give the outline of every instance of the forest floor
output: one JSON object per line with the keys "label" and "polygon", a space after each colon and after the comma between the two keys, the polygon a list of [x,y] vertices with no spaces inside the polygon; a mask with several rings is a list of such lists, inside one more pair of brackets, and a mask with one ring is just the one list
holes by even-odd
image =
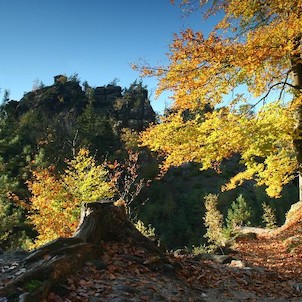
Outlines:
{"label": "forest floor", "polygon": [[[110,301],[114,302],[141,301],[178,301],[185,302],[202,301],[206,302],[239,301],[277,301],[281,302],[294,301],[302,301],[302,247],[299,237],[302,233],[302,222],[298,222],[292,227],[279,229],[272,234],[265,234],[259,235],[255,238],[243,238],[236,243],[235,252],[219,262],[200,256],[167,254],[164,258],[146,251],[140,247],[129,244],[113,243],[107,243],[102,246],[103,252],[100,258],[86,263],[80,271],[68,277],[66,281],[51,289],[45,301],[62,302],[82,302]],[[23,257],[22,253],[0,255],[0,287],[4,285],[27,269],[22,262]],[[18,301],[0,297],[0,302],[13,301]]]}

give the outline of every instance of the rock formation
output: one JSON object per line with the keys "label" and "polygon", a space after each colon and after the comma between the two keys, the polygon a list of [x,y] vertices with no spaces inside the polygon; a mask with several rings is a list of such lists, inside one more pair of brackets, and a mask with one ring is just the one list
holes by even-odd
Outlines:
{"label": "rock formation", "polygon": [[93,106],[97,113],[110,117],[115,119],[120,128],[130,128],[137,131],[141,131],[150,123],[155,122],[155,114],[150,104],[148,97],[148,91],[140,84],[133,84],[131,89],[123,91],[120,86],[110,85],[91,88],[92,92],[92,99],[90,99],[82,88],[79,82],[75,80],[68,80],[67,76],[59,75],[54,77],[54,83],[53,85],[40,88],[25,94],[19,102],[11,101],[6,105],[13,111],[18,118],[30,110],[42,110],[47,116],[51,116],[55,115],[62,116],[71,124],[74,119],[81,114],[88,103],[92,102]]}

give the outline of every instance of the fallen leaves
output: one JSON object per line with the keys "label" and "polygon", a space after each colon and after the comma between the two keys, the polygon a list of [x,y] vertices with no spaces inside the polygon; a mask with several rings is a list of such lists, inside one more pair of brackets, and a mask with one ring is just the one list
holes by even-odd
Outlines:
{"label": "fallen leaves", "polygon": [[[302,280],[299,274],[300,270],[294,271],[298,268],[290,265],[299,255],[282,254],[285,250],[281,240],[263,237],[258,240],[246,240],[238,243],[239,257],[242,261],[236,261],[232,264],[217,264],[210,260],[194,261],[189,256],[179,259],[167,254],[164,258],[146,252],[140,248],[126,244],[109,243],[104,246],[105,252],[101,257],[100,261],[107,264],[99,270],[93,263],[87,263],[83,270],[67,280],[69,292],[61,301],[89,301],[93,296],[102,301],[111,301],[117,298],[132,301],[158,301],[162,299],[169,301],[201,301],[203,295],[210,295],[211,291],[221,290],[222,301],[227,301],[244,294],[251,301],[257,301],[258,297],[282,297],[287,298],[302,295],[299,291],[295,290],[293,284],[302,284]],[[165,265],[171,266],[171,271],[165,270]],[[241,266],[243,260],[246,266]],[[60,300],[48,300],[56,302]],[[204,293],[205,289],[208,293]]]}
{"label": "fallen leaves", "polygon": [[[189,255],[177,259],[171,254],[161,256],[147,252],[141,248],[130,244],[111,242],[102,245],[103,254],[99,258],[87,262],[83,268],[75,274],[68,277],[65,283],[60,284],[51,290],[46,301],[55,302],[78,302],[123,300],[128,301],[180,301],[204,301],[205,296],[211,301],[249,301],[264,301],[264,299],[272,299],[281,298],[288,302],[294,297],[302,297],[302,269],[301,265],[302,247],[297,247],[290,253],[284,244],[285,239],[294,235],[292,230],[287,230],[287,232],[273,236],[262,236],[256,240],[244,240],[237,243],[237,254],[233,255],[237,260],[230,264],[223,264],[215,262],[210,258],[201,260],[197,260]],[[4,267],[15,276],[16,272],[24,268],[20,265],[12,261]],[[293,232],[298,236],[301,225]],[[245,264],[241,268],[241,263]]]}
{"label": "fallen leaves", "polygon": [[[188,282],[179,275],[175,274],[170,268],[169,274],[174,274],[174,277],[166,276],[165,265],[171,261],[168,258],[148,253],[140,248],[125,244],[109,243],[104,246],[105,252],[101,257],[100,261],[106,263],[106,267],[97,270],[93,262],[88,262],[82,270],[75,275],[68,278],[66,285],[69,290],[68,295],[62,295],[62,301],[89,301],[89,298],[96,297],[102,301],[111,301],[118,297],[128,299],[135,299],[130,301],[157,301],[165,299],[168,301],[190,301],[196,301],[196,295],[190,287]],[[50,298],[54,297],[53,292],[52,295]],[[188,270],[187,276],[190,275]]]}

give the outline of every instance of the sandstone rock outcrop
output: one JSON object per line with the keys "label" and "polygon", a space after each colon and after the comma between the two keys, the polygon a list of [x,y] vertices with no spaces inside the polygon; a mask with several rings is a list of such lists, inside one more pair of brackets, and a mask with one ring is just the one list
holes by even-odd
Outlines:
{"label": "sandstone rock outcrop", "polygon": [[[92,88],[92,104],[96,112],[102,115],[115,119],[119,128],[130,128],[137,131],[141,131],[150,123],[155,122],[155,114],[150,104],[148,97],[148,91],[140,84],[133,84],[130,89],[123,90],[120,86],[110,85]],[[68,80],[67,76],[60,75],[54,76],[54,85],[43,87],[27,93],[23,97],[19,102],[10,101],[7,106],[14,110],[16,116],[20,117],[27,112],[31,110],[41,110],[49,117],[56,115],[66,120],[66,123],[72,123],[83,111],[87,104],[91,101],[77,80]]]}

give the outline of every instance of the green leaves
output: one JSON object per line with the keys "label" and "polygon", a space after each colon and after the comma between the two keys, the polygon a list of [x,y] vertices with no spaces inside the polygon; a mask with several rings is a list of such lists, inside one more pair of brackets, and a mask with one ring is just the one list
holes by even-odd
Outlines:
{"label": "green leaves", "polygon": [[228,210],[226,222],[227,222],[227,228],[234,230],[238,227],[249,224],[249,220],[251,216],[251,211],[242,195],[241,195],[231,204],[231,208]]}
{"label": "green leaves", "polygon": [[211,244],[212,243],[213,243],[218,246],[224,246],[226,239],[223,233],[223,216],[220,212],[217,207],[218,205],[218,195],[210,194],[208,194],[205,198],[205,205],[206,211],[204,219],[205,225],[207,229],[205,236]]}
{"label": "green leaves", "polygon": [[70,237],[76,229],[80,215],[80,210],[82,203],[95,201],[99,199],[112,197],[114,193],[113,186],[107,181],[106,177],[107,173],[103,166],[97,165],[93,157],[90,156],[88,150],[81,148],[77,155],[71,160],[67,162],[67,168],[64,173],[60,175],[56,175],[53,167],[39,171],[33,171],[34,179],[28,182],[28,187],[32,194],[31,201],[31,211],[29,217],[39,234],[33,247],[41,245],[58,237]]}

